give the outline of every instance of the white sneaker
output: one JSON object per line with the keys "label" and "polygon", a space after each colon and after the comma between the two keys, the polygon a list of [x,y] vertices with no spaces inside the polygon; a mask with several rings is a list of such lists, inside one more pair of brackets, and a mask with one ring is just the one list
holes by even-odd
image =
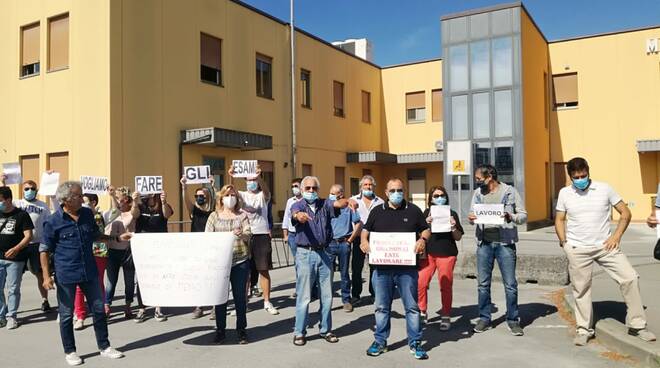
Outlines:
{"label": "white sneaker", "polygon": [[76,330],[82,330],[84,327],[84,320],[82,319],[77,319],[74,323],[73,327],[75,331]]}
{"label": "white sneaker", "polygon": [[81,365],[84,361],[78,356],[76,352],[75,352],[70,353],[65,355],[65,359],[68,365],[73,366]]}
{"label": "white sneaker", "polygon": [[112,347],[109,347],[104,350],[100,351],[100,355],[107,358],[114,359],[118,359],[124,357],[124,354],[120,352]]}
{"label": "white sneaker", "polygon": [[18,323],[15,317],[7,317],[6,329],[10,330],[18,328]]}
{"label": "white sneaker", "polygon": [[269,302],[265,302],[264,305],[264,309],[269,313],[272,315],[278,315],[279,313],[279,311]]}

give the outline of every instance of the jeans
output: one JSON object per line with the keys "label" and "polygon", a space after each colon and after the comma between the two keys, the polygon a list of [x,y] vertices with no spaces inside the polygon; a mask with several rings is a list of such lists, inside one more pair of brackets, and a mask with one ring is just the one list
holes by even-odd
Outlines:
{"label": "jeans", "polygon": [[[360,298],[363,289],[362,282],[362,269],[363,271],[366,256],[364,252],[360,249],[360,236],[354,240],[352,250],[351,270],[352,280],[352,296],[355,298]],[[372,283],[373,270],[370,264],[369,266],[369,292],[372,297],[374,296],[374,291]]]}
{"label": "jeans", "polygon": [[519,321],[518,299],[518,286],[515,274],[516,264],[516,248],[515,244],[488,243],[483,242],[478,245],[477,252],[478,288],[478,300],[480,319],[490,323],[491,319],[491,284],[494,261],[497,260],[501,273],[504,285],[507,309],[506,319],[510,322],[515,322]]}
{"label": "jeans", "polygon": [[296,254],[297,273],[296,274],[296,290],[297,296],[296,302],[294,336],[306,336],[306,329],[308,322],[308,314],[309,304],[311,300],[311,289],[314,283],[318,281],[320,294],[320,334],[325,335],[331,331],[332,323],[331,315],[332,301],[332,281],[333,275],[331,258],[325,250],[313,250],[306,248],[298,247]]}
{"label": "jeans", "polygon": [[[19,262],[8,260],[0,260],[0,320],[10,317],[16,318],[16,315],[19,307],[21,295],[20,290],[23,272],[25,266],[25,262]],[[7,285],[7,301],[5,300],[4,289],[6,283]]]}
{"label": "jeans", "polygon": [[398,290],[405,310],[406,328],[408,343],[410,345],[422,339],[422,331],[420,321],[420,312],[417,301],[418,295],[418,271],[415,269],[375,269],[372,276],[372,282],[375,293],[375,311],[376,329],[374,334],[375,340],[380,345],[386,346],[391,327],[390,321],[391,307],[394,298],[395,286]]}
{"label": "jeans", "polygon": [[336,257],[339,261],[339,269],[341,277],[341,291],[342,303],[349,303],[351,298],[350,289],[350,281],[348,267],[349,269],[350,251],[351,251],[350,244],[344,241],[344,242],[339,243],[333,240],[326,250],[330,257],[330,264],[333,265]]}
{"label": "jeans", "polygon": [[296,253],[297,251],[297,247],[295,239],[295,233],[290,232],[288,233],[288,237],[287,239],[290,250],[295,262]]}
{"label": "jeans", "polygon": [[105,284],[105,303],[111,306],[118,280],[120,267],[123,271],[125,289],[125,300],[127,305],[129,305],[133,302],[135,290],[135,269],[130,250],[123,250],[109,249],[106,271],[107,276]]}
{"label": "jeans", "polygon": [[[232,267],[230,273],[230,280],[237,320],[236,325],[236,330],[245,330],[247,325],[246,315],[247,309],[247,302],[246,287],[250,273],[250,264],[249,259]],[[216,316],[216,329],[223,332],[226,330],[227,308],[227,303],[215,306]]]}
{"label": "jeans", "polygon": [[93,316],[93,326],[95,333],[98,349],[103,350],[110,346],[108,338],[108,330],[100,284],[98,278],[92,280],[75,284],[57,284],[57,297],[58,303],[60,332],[65,355],[76,351],[75,341],[73,327],[73,312],[76,286],[80,287],[87,300],[88,307]]}

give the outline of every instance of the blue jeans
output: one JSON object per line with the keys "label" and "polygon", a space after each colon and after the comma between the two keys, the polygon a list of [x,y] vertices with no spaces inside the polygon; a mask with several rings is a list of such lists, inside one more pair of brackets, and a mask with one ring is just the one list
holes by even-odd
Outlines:
{"label": "blue jeans", "polygon": [[319,283],[320,299],[320,334],[324,335],[330,332],[332,327],[331,311],[332,307],[332,280],[333,276],[332,263],[329,254],[324,250],[313,250],[306,248],[298,247],[296,255],[296,263],[297,267],[296,280],[296,303],[294,335],[297,337],[306,335],[306,329],[308,322],[308,314],[309,304],[311,300],[311,288],[317,282]]}
{"label": "blue jeans", "polygon": [[76,351],[75,341],[73,327],[73,314],[76,286],[79,286],[86,298],[89,310],[93,316],[93,323],[98,349],[103,350],[110,346],[108,338],[108,330],[101,287],[98,278],[92,280],[76,284],[57,284],[57,296],[58,304],[60,333],[65,354],[71,353]]}
{"label": "blue jeans", "polygon": [[[249,259],[232,267],[230,273],[230,280],[237,319],[236,324],[236,330],[245,330],[247,326],[246,311],[247,313],[247,283],[250,276],[250,264]],[[226,331],[227,303],[219,305],[215,305],[216,317],[216,327],[218,331]]]}
{"label": "blue jeans", "polygon": [[[10,317],[16,318],[21,296],[20,289],[25,262],[19,262],[7,260],[0,260],[0,320]],[[8,299],[6,303],[4,292],[5,283],[7,286],[7,295]]]}
{"label": "blue jeans", "polygon": [[345,242],[346,241],[339,243],[333,240],[325,251],[329,254],[331,264],[333,264],[336,257],[339,261],[339,269],[341,277],[341,295],[343,303],[349,303],[351,298],[350,289],[349,265],[351,248],[349,243]]}
{"label": "blue jeans", "polygon": [[487,243],[483,242],[478,245],[477,252],[478,288],[478,300],[480,319],[490,323],[491,319],[491,284],[494,262],[496,259],[500,269],[505,290],[507,313],[506,317],[507,321],[512,322],[519,320],[518,300],[518,286],[515,274],[516,264],[516,248],[515,244],[505,245],[498,243]]}
{"label": "blue jeans", "polygon": [[374,335],[376,342],[381,345],[386,346],[391,327],[390,321],[391,307],[394,298],[395,286],[397,288],[402,300],[405,312],[407,337],[409,346],[422,339],[422,332],[420,322],[420,312],[417,301],[418,299],[418,271],[415,269],[374,269],[372,277],[372,282],[375,293],[375,303],[376,309],[375,313],[376,327]]}
{"label": "blue jeans", "polygon": [[135,267],[132,259],[130,250],[124,250],[108,249],[108,260],[106,268],[106,273],[105,286],[106,292],[105,299],[107,304],[111,305],[114,297],[119,275],[120,269],[123,269],[123,274],[125,290],[125,299],[126,305],[130,305],[134,301],[135,283]]}
{"label": "blue jeans", "polygon": [[288,244],[295,263],[295,259],[297,251],[297,247],[295,239],[295,233],[289,232],[288,235]]}

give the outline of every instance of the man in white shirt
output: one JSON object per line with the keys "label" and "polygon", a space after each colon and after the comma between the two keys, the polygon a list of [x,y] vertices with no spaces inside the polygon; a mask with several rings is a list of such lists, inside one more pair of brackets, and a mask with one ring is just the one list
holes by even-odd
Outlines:
{"label": "man in white shirt", "polygon": [[[363,224],[366,224],[367,220],[372,209],[384,203],[384,200],[379,197],[375,194],[376,180],[370,175],[364,175],[360,180],[360,194],[351,197],[351,201],[357,203],[357,211]],[[363,288],[362,281],[362,272],[365,260],[365,254],[360,248],[361,239],[358,235],[353,242],[351,265],[351,304],[355,305],[359,302]],[[369,292],[373,301],[374,295],[373,287],[371,284],[371,277],[373,270],[369,265],[370,274],[369,281]]]}
{"label": "man in white shirt", "polygon": [[[626,204],[618,194],[606,183],[592,181],[589,176],[589,166],[585,159],[576,156],[567,163],[567,171],[572,181],[572,185],[562,188],[559,194],[556,207],[555,228],[561,246],[566,254],[569,264],[569,273],[576,305],[575,312],[577,333],[573,343],[583,347],[594,334],[592,315],[591,287],[593,262],[597,263],[618,283],[627,307],[626,323],[629,335],[636,336],[645,341],[655,341],[657,337],[647,329],[647,321],[641,298],[638,281],[639,276],[618,246],[631,218],[631,214]],[[621,215],[614,234],[610,229],[610,215],[612,206]]]}
{"label": "man in white shirt", "polygon": [[301,178],[294,178],[291,183],[291,188],[293,196],[287,200],[282,225],[284,239],[286,239],[290,248],[294,261],[295,259],[296,252],[295,235],[295,226],[292,225],[291,218],[291,208],[293,204],[302,199],[302,193],[300,188]]}

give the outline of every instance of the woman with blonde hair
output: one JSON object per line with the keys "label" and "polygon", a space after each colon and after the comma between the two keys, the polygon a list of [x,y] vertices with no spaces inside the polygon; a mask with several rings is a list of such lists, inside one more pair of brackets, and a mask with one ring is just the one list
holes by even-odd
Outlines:
{"label": "woman with blonde hair", "polygon": [[[246,213],[241,211],[242,203],[237,191],[233,185],[225,185],[216,194],[216,209],[209,216],[206,226],[205,232],[233,232],[236,237],[233,246],[232,267],[230,273],[230,282],[236,311],[237,323],[236,327],[239,344],[248,344],[246,331],[247,323],[246,317],[247,305],[247,297],[246,288],[250,273],[249,252],[249,242],[251,235],[250,224]],[[227,303],[215,306],[216,322],[217,331],[214,342],[221,345],[226,337],[226,319]]]}

